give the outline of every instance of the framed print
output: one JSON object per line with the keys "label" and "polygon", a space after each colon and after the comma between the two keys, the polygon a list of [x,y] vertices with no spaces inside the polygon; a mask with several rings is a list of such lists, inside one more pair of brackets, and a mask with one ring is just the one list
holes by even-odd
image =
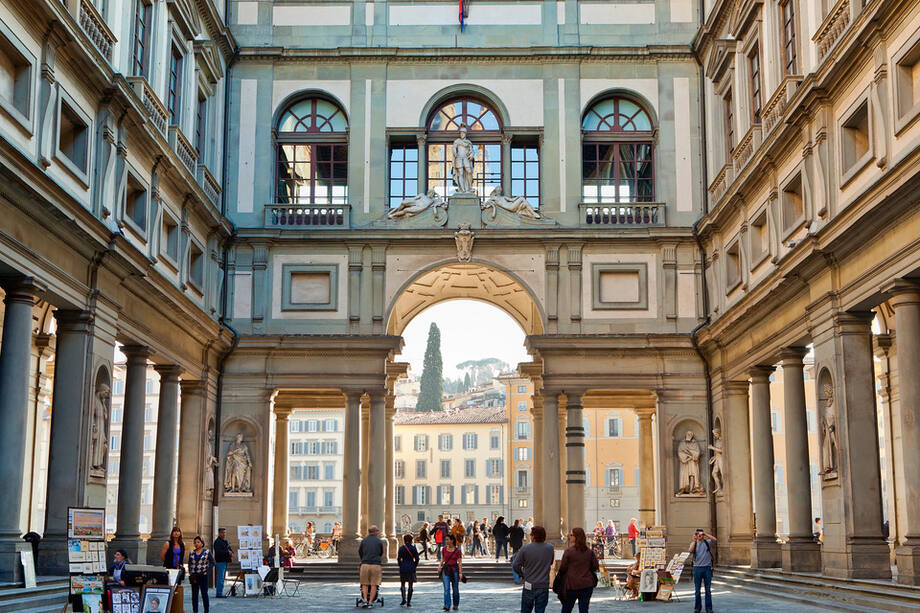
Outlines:
{"label": "framed print", "polygon": [[250,551],[242,549],[238,551],[238,560],[240,564],[243,569],[249,569],[251,564],[250,557]]}
{"label": "framed print", "polygon": [[171,602],[175,588],[166,586],[144,586],[141,601],[141,605],[139,613],[169,613],[172,602]]}
{"label": "framed print", "polygon": [[140,590],[137,588],[118,586],[112,586],[110,589],[112,601],[112,613],[139,613],[140,605]]}
{"label": "framed print", "polygon": [[259,595],[261,588],[261,580],[258,574],[253,573],[245,574],[245,596]]}
{"label": "framed print", "polygon": [[105,535],[105,508],[80,508],[68,507],[68,538],[75,539],[104,539]]}
{"label": "framed print", "polygon": [[102,601],[103,595],[96,593],[84,593],[82,596],[82,609],[83,613],[104,613]]}
{"label": "framed print", "polygon": [[252,548],[256,548],[260,547],[262,538],[262,526],[249,526],[249,536],[251,540]]}
{"label": "framed print", "polygon": [[250,526],[238,526],[238,539],[242,542],[243,539],[248,539],[250,535]]}

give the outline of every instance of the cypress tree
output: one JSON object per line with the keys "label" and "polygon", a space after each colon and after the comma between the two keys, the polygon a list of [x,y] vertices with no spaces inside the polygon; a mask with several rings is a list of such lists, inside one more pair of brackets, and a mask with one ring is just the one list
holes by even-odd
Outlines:
{"label": "cypress tree", "polygon": [[468,371],[465,375],[463,386],[463,390],[464,392],[469,390],[472,386],[470,374]]}
{"label": "cypress tree", "polygon": [[443,367],[440,346],[440,330],[433,321],[430,327],[420,383],[420,390],[416,407],[416,411],[435,411],[441,409],[441,401],[443,393],[443,386],[442,373]]}

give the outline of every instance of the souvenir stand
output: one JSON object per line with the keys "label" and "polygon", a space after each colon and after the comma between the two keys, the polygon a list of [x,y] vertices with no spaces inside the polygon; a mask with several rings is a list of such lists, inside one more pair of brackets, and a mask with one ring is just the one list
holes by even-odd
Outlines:
{"label": "souvenir stand", "polygon": [[663,528],[655,527],[646,530],[645,538],[639,540],[640,552],[640,565],[641,573],[639,590],[640,594],[640,600],[645,601],[655,600],[659,591],[659,571],[663,571],[667,562],[666,553],[666,541]]}
{"label": "souvenir stand", "polygon": [[68,602],[74,613],[103,613],[104,600],[106,564],[105,551],[105,508],[84,508],[68,507],[68,554],[70,585],[70,592]]}
{"label": "souvenir stand", "polygon": [[[238,558],[241,568],[240,573],[243,578],[244,596],[257,596],[261,594],[262,578],[259,571],[263,564],[262,546],[263,530],[261,525],[239,525],[238,530]],[[236,593],[236,580],[231,587],[231,593]]]}

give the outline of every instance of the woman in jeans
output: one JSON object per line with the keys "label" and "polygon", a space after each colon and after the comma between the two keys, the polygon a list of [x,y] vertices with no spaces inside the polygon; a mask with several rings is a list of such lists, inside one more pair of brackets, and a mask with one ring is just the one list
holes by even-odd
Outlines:
{"label": "woman in jeans", "polygon": [[597,582],[597,577],[596,573],[599,569],[599,563],[593,551],[587,545],[584,529],[576,527],[572,531],[570,538],[570,546],[563,555],[560,566],[559,572],[565,575],[565,588],[562,613],[571,613],[577,600],[579,607],[579,613],[587,613],[593,589]]}
{"label": "woman in jeans", "polygon": [[444,612],[451,609],[451,593],[453,597],[453,610],[458,610],[460,598],[459,591],[459,583],[462,577],[462,551],[457,545],[457,538],[451,533],[446,539],[439,567],[439,573],[441,577],[444,590]]}
{"label": "woman in jeans", "polygon": [[198,613],[198,596],[200,592],[204,607],[204,613],[209,613],[208,583],[210,568],[215,564],[211,552],[204,547],[204,542],[200,536],[196,536],[194,540],[194,550],[190,552],[188,560],[189,578],[192,589],[192,605],[193,613]]}

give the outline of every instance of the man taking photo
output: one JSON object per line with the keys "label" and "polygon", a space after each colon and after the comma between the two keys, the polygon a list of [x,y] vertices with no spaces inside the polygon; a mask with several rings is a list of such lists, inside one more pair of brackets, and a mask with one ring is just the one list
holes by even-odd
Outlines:
{"label": "man taking photo", "polygon": [[694,557],[693,570],[695,594],[695,600],[694,613],[701,613],[702,609],[701,602],[701,584],[705,584],[706,595],[705,597],[706,613],[712,613],[711,581],[713,575],[712,566],[713,562],[712,547],[716,542],[716,538],[701,529],[696,529],[689,550]]}

